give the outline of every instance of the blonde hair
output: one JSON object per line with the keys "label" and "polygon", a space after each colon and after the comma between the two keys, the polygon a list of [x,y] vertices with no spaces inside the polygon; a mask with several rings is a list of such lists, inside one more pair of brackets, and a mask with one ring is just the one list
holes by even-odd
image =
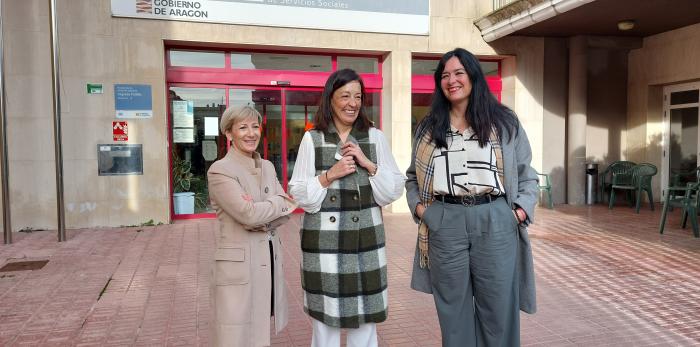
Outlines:
{"label": "blonde hair", "polygon": [[226,109],[221,117],[220,126],[221,133],[225,134],[228,129],[229,131],[235,122],[252,117],[258,118],[257,119],[260,124],[262,121],[262,117],[258,111],[254,107],[247,105],[243,106],[231,106]]}

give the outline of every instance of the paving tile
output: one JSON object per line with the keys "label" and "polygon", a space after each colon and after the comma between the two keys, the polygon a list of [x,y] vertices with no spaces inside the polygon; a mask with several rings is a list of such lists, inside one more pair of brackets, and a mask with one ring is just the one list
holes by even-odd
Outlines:
{"label": "paving tile", "polygon": [[[49,259],[44,269],[0,275],[0,345],[145,346],[206,346],[208,342],[210,312],[209,297],[210,266],[216,222],[212,220],[195,220],[148,228],[107,228],[70,230],[68,242],[55,243],[55,232],[44,231],[18,235],[13,245],[0,245],[0,265],[15,259]],[[521,316],[521,339],[523,346],[700,346],[700,240],[693,238],[690,230],[679,228],[680,211],[671,212],[664,235],[658,235],[659,211],[641,210],[639,216],[622,204],[610,210],[604,205],[579,207],[561,205],[554,210],[537,209],[536,223],[530,229],[538,287],[538,314]],[[385,213],[389,283],[389,319],[378,326],[380,346],[440,346],[440,332],[432,296],[411,290],[409,286],[416,227],[408,215]],[[300,257],[298,228],[300,221],[298,214],[280,230],[286,266],[290,320],[287,328],[272,337],[272,346],[309,346],[311,337],[310,319],[302,310],[303,296],[298,272]]]}

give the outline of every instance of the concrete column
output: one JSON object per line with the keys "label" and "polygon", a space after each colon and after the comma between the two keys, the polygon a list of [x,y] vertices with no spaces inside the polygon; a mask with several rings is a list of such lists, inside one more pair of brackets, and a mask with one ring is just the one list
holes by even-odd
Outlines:
{"label": "concrete column", "polygon": [[[411,150],[411,51],[392,51],[384,61],[382,70],[383,76],[382,111],[383,119],[382,118],[383,131],[386,136],[399,169],[404,173],[410,164]],[[389,206],[389,212],[409,212],[404,192],[404,196]]]}
{"label": "concrete column", "polygon": [[544,83],[543,100],[543,132],[542,170],[550,175],[552,186],[552,197],[555,204],[566,203],[566,189],[567,171],[566,124],[568,112],[568,38],[545,38],[544,61],[545,68],[543,74]]}
{"label": "concrete column", "polygon": [[581,205],[585,203],[585,172],[586,150],[587,104],[587,39],[583,36],[576,36],[569,39],[569,75],[568,98],[567,139],[567,203],[574,205]]}

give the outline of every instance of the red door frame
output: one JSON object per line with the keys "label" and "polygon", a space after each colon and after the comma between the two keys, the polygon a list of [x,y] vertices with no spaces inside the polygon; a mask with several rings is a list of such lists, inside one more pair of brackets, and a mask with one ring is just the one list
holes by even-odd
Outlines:
{"label": "red door frame", "polygon": [[[170,66],[168,51],[172,49],[180,49],[193,50],[188,47],[166,47],[165,61],[166,67],[166,90],[170,91],[170,87],[224,89],[226,106],[230,106],[229,89],[279,90],[281,95],[281,129],[282,135],[280,153],[287,153],[286,91],[322,91],[325,82],[330,74],[337,69],[337,56],[357,56],[378,58],[378,74],[368,74],[360,73],[367,93],[379,92],[379,128],[382,128],[382,110],[381,105],[383,80],[381,74],[383,61],[381,57],[339,53],[330,53],[332,60],[332,72],[316,72],[277,70],[263,70],[231,69],[230,50],[223,51],[225,55],[225,68],[210,68],[176,67]],[[169,175],[170,207],[171,220],[210,218],[216,218],[216,213],[200,213],[175,215],[172,197],[173,188],[172,175]],[[168,149],[172,145],[170,111],[170,101],[166,104],[168,135]],[[282,156],[282,180],[283,188],[287,190],[287,158]],[[288,54],[295,54],[318,55],[313,53],[268,51],[259,50],[247,50],[243,52],[264,52]],[[272,81],[288,81],[290,85],[271,85]],[[169,163],[169,172],[172,172],[172,154],[169,149],[168,153]],[[231,145],[227,143],[227,151]],[[267,121],[264,117],[263,124]]]}

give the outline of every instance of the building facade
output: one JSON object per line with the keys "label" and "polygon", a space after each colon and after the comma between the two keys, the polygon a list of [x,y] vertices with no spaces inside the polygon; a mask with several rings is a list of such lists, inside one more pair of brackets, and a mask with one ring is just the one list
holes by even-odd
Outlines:
{"label": "building facade", "polygon": [[[377,126],[385,132],[400,169],[409,167],[412,127],[424,116],[433,86],[431,74],[441,54],[456,47],[466,48],[479,57],[493,92],[519,115],[532,145],[534,169],[552,174],[555,203],[580,203],[583,193],[580,162],[589,161],[605,164],[622,157],[662,164],[662,147],[654,146],[655,136],[663,136],[663,86],[700,79],[698,64],[700,29],[699,23],[629,41],[590,37],[583,39],[549,35],[509,35],[486,43],[475,23],[496,10],[493,0],[414,0],[400,6],[376,9],[367,1],[271,1],[57,0],[57,10],[66,224],[67,228],[131,225],[211,216],[204,179],[207,166],[226,152],[226,142],[218,130],[218,118],[228,105],[252,104],[264,115],[264,134],[259,151],[275,164],[283,186],[291,176],[297,146],[315,110],[325,78],[338,68],[351,67],[361,72],[369,94],[365,104]],[[56,229],[56,195],[52,105],[49,4],[42,0],[4,1],[2,10],[5,56],[10,194],[12,229]],[[576,64],[576,41],[582,49],[587,93],[577,96],[570,70]],[[578,102],[592,110],[582,122],[571,117],[571,107]],[[388,207],[393,212],[408,212],[403,198]],[[582,148],[571,150],[572,140],[584,143]],[[182,194],[194,200],[194,208],[188,205]],[[272,6],[268,12],[251,6]]]}
{"label": "building facade", "polygon": [[[374,119],[386,134],[401,168],[407,167],[410,157],[411,129],[416,117],[412,111],[412,76],[423,82],[440,54],[461,45],[483,58],[503,101],[517,110],[528,127],[541,123],[542,110],[525,85],[541,85],[541,57],[536,54],[540,39],[513,40],[498,50],[486,44],[471,21],[492,10],[492,1],[423,1],[430,6],[425,33],[404,34],[342,30],[284,27],[208,22],[124,17],[114,15],[113,6],[122,0],[57,1],[65,192],[66,224],[68,228],[132,225],[148,221],[167,222],[180,216],[174,212],[173,195],[176,190],[197,190],[195,214],[183,213],[185,218],[206,215],[206,192],[202,193],[202,175],[209,163],[225,151],[223,136],[210,134],[212,121],[226,106],[238,102],[253,103],[266,117],[265,134],[260,151],[276,164],[282,182],[290,176],[295,150],[326,76],[339,67],[348,66],[362,71],[370,96],[367,104]],[[56,227],[56,201],[52,127],[51,78],[48,1],[5,2],[3,10],[5,41],[10,193],[13,230]],[[119,118],[117,96],[129,98],[130,88],[137,93],[151,91],[150,115],[134,118]],[[179,188],[177,170],[189,161],[193,178],[190,189]],[[132,173],[127,154],[137,156],[138,149],[119,145],[141,145],[142,172]],[[125,141],[115,141],[113,123],[125,121],[129,131]],[[157,0],[131,3],[151,3],[152,9],[178,5]],[[425,81],[416,91],[421,98],[432,89]],[[404,200],[391,205],[392,211],[407,211]],[[318,15],[303,19],[309,23],[325,21],[320,10]],[[102,93],[90,93],[88,85],[101,87]],[[516,56],[527,56],[519,62],[516,73]],[[537,129],[531,128],[532,137],[537,139]],[[425,106],[417,105],[418,116]]]}

